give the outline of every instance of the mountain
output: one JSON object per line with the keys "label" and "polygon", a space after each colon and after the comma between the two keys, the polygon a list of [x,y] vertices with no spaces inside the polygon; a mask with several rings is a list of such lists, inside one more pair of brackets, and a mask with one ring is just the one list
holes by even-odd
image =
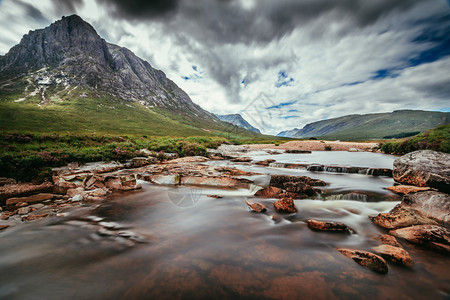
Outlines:
{"label": "mountain", "polygon": [[153,68],[149,63],[141,59],[128,49],[108,43],[98,35],[94,28],[77,15],[73,15],[60,19],[44,29],[31,31],[22,38],[19,44],[11,48],[7,54],[0,57],[0,130],[42,130],[61,131],[74,130],[98,132],[106,132],[119,130],[125,133],[147,133],[152,135],[213,133],[226,130],[228,125],[222,122],[214,115],[192,102],[188,95],[161,71]]}
{"label": "mountain", "polygon": [[259,129],[256,128],[251,125],[239,114],[230,114],[226,115],[215,115],[222,121],[227,122],[235,125],[253,132],[257,133],[261,133]]}
{"label": "mountain", "polygon": [[450,124],[450,113],[414,110],[399,110],[391,113],[383,113],[356,115],[351,115],[310,123],[306,125],[301,129],[294,129],[280,132],[278,136],[298,138],[319,137],[325,139],[357,140],[362,139],[378,139],[398,137],[403,137],[423,132],[441,125]]}

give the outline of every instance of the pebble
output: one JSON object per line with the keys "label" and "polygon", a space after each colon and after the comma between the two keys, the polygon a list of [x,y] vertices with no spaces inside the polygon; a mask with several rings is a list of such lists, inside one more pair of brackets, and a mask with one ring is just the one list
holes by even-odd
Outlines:
{"label": "pebble", "polygon": [[29,206],[30,208],[35,209],[40,209],[44,207],[45,205],[38,203],[39,204],[34,204]]}
{"label": "pebble", "polygon": [[28,214],[31,210],[31,208],[27,206],[28,207],[22,207],[18,209],[18,214],[20,215],[24,215]]}

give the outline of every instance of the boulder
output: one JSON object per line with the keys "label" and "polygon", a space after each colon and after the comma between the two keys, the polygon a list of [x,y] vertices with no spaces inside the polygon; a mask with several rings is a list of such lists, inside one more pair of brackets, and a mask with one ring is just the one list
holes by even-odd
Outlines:
{"label": "boulder", "polygon": [[402,200],[402,206],[409,207],[413,208],[420,211],[424,215],[428,217],[444,223],[449,224],[450,222],[450,196],[447,194],[434,191],[425,191],[404,196]]}
{"label": "boulder", "polygon": [[389,231],[389,233],[395,236],[406,240],[414,244],[426,245],[430,243],[436,243],[446,245],[450,245],[450,241],[449,232],[446,228],[440,226],[434,225],[417,225],[415,226],[407,227]]}
{"label": "boulder", "polygon": [[230,160],[233,162],[250,162],[254,159],[252,159],[248,157],[237,157]]}
{"label": "boulder", "polygon": [[399,243],[398,242],[395,237],[387,234],[382,234],[375,238],[378,241],[385,245],[389,245],[397,247],[402,248],[401,244]]}
{"label": "boulder", "polygon": [[380,226],[388,229],[392,229],[401,227],[405,227],[413,225],[426,224],[437,224],[437,222],[427,217],[420,211],[410,207],[406,207],[399,204],[393,208],[390,212],[386,213],[381,213],[374,217],[370,217],[373,222]]}
{"label": "boulder", "polygon": [[450,194],[450,154],[429,150],[419,150],[407,154],[395,160],[394,163],[393,176],[394,180],[401,183],[423,187],[431,187]]}
{"label": "boulder", "polygon": [[390,245],[378,245],[380,246],[373,247],[373,250],[384,258],[389,260],[393,262],[410,268],[414,266],[414,263],[409,254],[407,251],[399,247],[394,246]]}
{"label": "boulder", "polygon": [[354,260],[358,264],[378,273],[385,274],[388,272],[388,267],[385,260],[381,257],[373,253],[366,251],[360,250],[356,250],[343,248],[336,249],[346,256]]}
{"label": "boulder", "polygon": [[353,233],[354,231],[344,223],[331,221],[322,221],[310,219],[311,220],[307,220],[307,224],[310,229],[322,231],[338,232],[347,233]]}
{"label": "boulder", "polygon": [[269,198],[281,198],[282,196],[283,190],[279,188],[275,187],[268,187],[257,191],[255,194],[256,197]]}
{"label": "boulder", "polygon": [[264,212],[268,209],[267,208],[265,205],[256,202],[252,203],[248,201],[246,201],[246,203],[252,211],[257,212],[259,213]]}
{"label": "boulder", "polygon": [[33,195],[28,197],[10,198],[6,200],[6,205],[12,205],[23,202],[26,203],[32,203],[39,202],[51,199],[55,196],[54,195],[49,193],[41,193],[39,194]]}
{"label": "boulder", "polygon": [[270,184],[268,185],[280,188],[284,188],[284,184],[288,182],[300,182],[313,186],[325,186],[326,184],[323,180],[313,179],[309,177],[305,176],[300,176],[278,175],[272,175],[270,180]]}
{"label": "boulder", "polygon": [[398,194],[404,195],[412,193],[416,193],[418,192],[430,190],[430,188],[428,187],[420,187],[408,185],[395,185],[397,186],[393,186],[386,188],[388,190]]}
{"label": "boulder", "polygon": [[81,187],[76,188],[68,189],[66,193],[68,196],[72,198],[73,197],[76,195],[82,194],[84,191],[85,190]]}
{"label": "boulder", "polygon": [[284,151],[286,152],[284,153],[297,154],[308,154],[312,153],[312,152],[308,150],[292,149],[288,149]]}
{"label": "boulder", "polygon": [[292,198],[284,197],[286,198],[282,198],[274,203],[275,209],[276,207],[277,212],[282,213],[296,213],[297,211],[294,202]]}

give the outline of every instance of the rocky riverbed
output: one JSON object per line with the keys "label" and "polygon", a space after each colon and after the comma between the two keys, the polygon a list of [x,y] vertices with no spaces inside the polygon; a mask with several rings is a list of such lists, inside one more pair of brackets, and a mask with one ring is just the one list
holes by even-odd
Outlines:
{"label": "rocky riverbed", "polygon": [[[392,284],[403,286],[412,285],[425,290],[425,297],[446,298],[450,293],[449,274],[441,265],[449,262],[450,243],[448,228],[450,217],[448,189],[448,155],[425,151],[398,158],[371,153],[329,152],[287,152],[275,148],[253,150],[240,146],[224,146],[210,152],[210,157],[185,157],[159,161],[151,157],[136,158],[127,162],[100,162],[80,166],[75,164],[53,170],[52,182],[37,185],[14,183],[8,179],[0,189],[2,210],[0,224],[2,244],[7,257],[16,257],[13,250],[21,244],[34,245],[29,233],[39,238],[44,231],[50,231],[45,248],[68,243],[69,248],[95,253],[96,260],[112,254],[117,267],[133,258],[118,255],[128,250],[144,266],[150,266],[149,256],[161,261],[155,264],[159,274],[150,272],[142,282],[150,287],[132,290],[117,287],[118,294],[139,297],[147,295],[162,295],[163,290],[178,288],[182,294],[167,294],[178,297],[189,295],[217,297],[229,296],[277,298],[316,294],[325,297],[358,297],[372,289],[378,298],[388,295],[403,295]],[[20,270],[14,270],[13,275],[5,281],[9,286],[0,296],[28,295],[16,287],[22,284],[14,282],[24,275]],[[179,282],[173,271],[194,279],[191,285],[200,289],[206,285],[214,287],[208,292],[201,292]],[[350,155],[371,155],[373,163],[364,163]],[[72,244],[53,232],[64,232],[79,242]],[[338,165],[331,163],[324,155],[347,158]],[[137,268],[125,267],[132,277],[147,271]],[[88,289],[83,296],[107,296]],[[247,274],[253,281],[243,280],[237,273]],[[416,287],[403,293],[413,297]],[[9,262],[4,260],[0,265],[9,270]],[[421,278],[433,274],[435,282]],[[370,272],[390,278],[381,280]],[[111,271],[107,265],[102,264],[99,269]],[[394,163],[391,170],[383,159]],[[38,289],[43,297],[49,295],[44,290]],[[26,255],[14,258],[27,261]],[[77,253],[83,261],[89,258]],[[95,250],[86,251],[88,244]],[[54,250],[42,250],[45,255]],[[193,245],[205,248],[194,250]],[[179,253],[171,245],[178,245]],[[154,285],[164,279],[160,287]],[[73,292],[68,285],[64,290]],[[176,259],[168,265],[169,258]]]}

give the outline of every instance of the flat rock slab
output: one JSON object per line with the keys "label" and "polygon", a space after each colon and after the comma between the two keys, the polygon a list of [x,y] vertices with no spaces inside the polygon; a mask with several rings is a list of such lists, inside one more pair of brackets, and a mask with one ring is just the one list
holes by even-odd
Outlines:
{"label": "flat rock slab", "polygon": [[386,261],[381,257],[373,253],[366,251],[360,250],[356,250],[343,248],[336,249],[346,256],[354,260],[358,264],[378,273],[385,274],[388,272],[388,267]]}
{"label": "flat rock slab", "polygon": [[402,200],[402,206],[407,206],[418,210],[424,215],[428,217],[444,223],[449,224],[450,222],[450,197],[448,194],[434,191],[426,191],[413,194],[406,195]]}
{"label": "flat rock slab", "polygon": [[380,242],[385,245],[390,245],[396,247],[402,248],[401,244],[399,243],[398,243],[397,239],[393,236],[386,234],[382,234],[374,239]]}
{"label": "flat rock slab", "polygon": [[311,186],[325,186],[326,182],[317,179],[313,179],[307,176],[299,176],[279,175],[272,175],[270,180],[270,184],[268,185],[280,188],[285,188],[284,184],[288,182],[293,182],[291,183],[300,182],[307,184]]}
{"label": "flat rock slab", "polygon": [[281,188],[275,187],[268,187],[257,191],[255,194],[256,197],[269,198],[277,198],[277,199],[282,197],[283,191]]}
{"label": "flat rock slab", "polygon": [[414,266],[414,262],[407,251],[399,247],[397,247],[390,245],[381,245],[379,246],[373,247],[373,250],[384,258],[389,260],[395,263],[402,265],[406,267],[411,268]]}
{"label": "flat rock slab", "polygon": [[449,232],[446,228],[440,226],[434,225],[417,225],[414,226],[392,230],[389,233],[397,237],[407,240],[407,241],[415,244],[426,245],[430,243],[437,243],[445,245],[450,245],[450,241]]}
{"label": "flat rock slab", "polygon": [[259,213],[267,211],[267,207],[264,205],[260,203],[254,202],[254,203],[247,201],[246,202],[246,203],[251,210]]}
{"label": "flat rock slab", "polygon": [[423,187],[431,187],[447,193],[450,193],[450,154],[429,150],[419,150],[407,154],[399,158],[394,161],[393,177],[395,181],[402,183]]}
{"label": "flat rock slab", "polygon": [[388,229],[392,229],[401,227],[405,227],[415,225],[433,224],[437,224],[437,222],[427,217],[420,211],[411,207],[406,207],[399,204],[393,208],[390,212],[386,213],[381,213],[374,217],[370,217],[373,222],[380,226]]}
{"label": "flat rock slab", "polygon": [[307,220],[307,224],[310,229],[322,231],[335,232],[348,233],[352,233],[355,231],[345,224],[340,222],[328,221],[322,221],[310,219],[311,220]]}
{"label": "flat rock slab", "polygon": [[41,193],[32,196],[26,197],[10,198],[6,200],[6,205],[13,205],[19,203],[32,203],[39,202],[51,199],[55,196],[54,195],[49,193]]}
{"label": "flat rock slab", "polygon": [[431,189],[428,187],[422,187],[407,185],[399,185],[395,186],[387,187],[386,189],[395,193],[402,195],[406,195],[411,193],[415,193],[423,191],[427,191]]}

